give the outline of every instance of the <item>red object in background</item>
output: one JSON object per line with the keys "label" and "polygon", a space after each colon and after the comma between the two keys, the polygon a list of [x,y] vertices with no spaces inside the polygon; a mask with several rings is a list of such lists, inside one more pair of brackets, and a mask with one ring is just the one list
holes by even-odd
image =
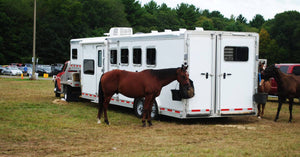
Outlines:
{"label": "red object in background", "polygon": [[61,77],[65,72],[67,66],[70,61],[66,61],[63,68],[62,72],[58,73],[56,77],[56,79],[57,85],[59,90],[61,90]]}

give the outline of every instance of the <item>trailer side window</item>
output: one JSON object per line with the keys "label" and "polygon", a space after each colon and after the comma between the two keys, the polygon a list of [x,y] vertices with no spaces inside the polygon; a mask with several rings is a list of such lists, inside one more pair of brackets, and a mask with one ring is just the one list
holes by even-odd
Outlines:
{"label": "trailer side window", "polygon": [[129,52],[128,49],[121,49],[121,63],[124,64],[128,64],[128,56]]}
{"label": "trailer side window", "polygon": [[240,47],[226,46],[224,49],[224,60],[227,61],[248,61],[249,52],[249,48],[247,47]]}
{"label": "trailer side window", "polygon": [[102,67],[102,50],[98,50],[98,67]]}
{"label": "trailer side window", "polygon": [[147,65],[156,65],[156,49],[154,48],[147,48],[147,55],[146,53],[147,56],[146,57]]}
{"label": "trailer side window", "polygon": [[279,68],[281,72],[286,73],[288,72],[289,66],[280,66]]}
{"label": "trailer side window", "polygon": [[133,64],[141,64],[142,56],[142,52],[141,48],[134,48],[133,51]]}
{"label": "trailer side window", "polygon": [[117,64],[117,50],[111,50],[110,53],[110,63],[113,64]]}
{"label": "trailer side window", "polygon": [[78,54],[77,49],[72,49],[72,59],[77,59]]}
{"label": "trailer side window", "polygon": [[292,73],[298,76],[299,74],[300,76],[300,66],[295,66],[293,69]]}
{"label": "trailer side window", "polygon": [[94,75],[94,60],[89,59],[85,59],[87,60],[84,60],[84,63],[83,68],[84,74]]}

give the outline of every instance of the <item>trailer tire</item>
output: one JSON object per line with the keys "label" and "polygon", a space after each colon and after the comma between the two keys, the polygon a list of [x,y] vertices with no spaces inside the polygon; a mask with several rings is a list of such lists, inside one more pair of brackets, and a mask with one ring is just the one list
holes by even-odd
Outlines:
{"label": "trailer tire", "polygon": [[[144,98],[137,98],[139,99],[135,99],[134,104],[134,111],[135,115],[139,118],[142,118],[144,103]],[[159,115],[158,114],[158,109],[156,101],[155,100],[152,107],[151,118],[152,119],[158,119]]]}
{"label": "trailer tire", "polygon": [[60,95],[62,94],[58,93],[59,89],[58,88],[57,82],[55,80],[55,90],[54,88],[55,92],[55,96],[58,97],[62,96]]}
{"label": "trailer tire", "polygon": [[64,91],[64,98],[67,102],[72,101],[72,92],[71,94],[72,90],[71,92],[71,87],[67,85],[66,84]]}

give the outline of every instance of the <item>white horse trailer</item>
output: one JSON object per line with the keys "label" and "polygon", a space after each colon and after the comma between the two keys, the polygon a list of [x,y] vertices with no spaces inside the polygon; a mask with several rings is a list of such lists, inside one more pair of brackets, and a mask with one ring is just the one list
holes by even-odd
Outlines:
{"label": "white horse trailer", "polygon": [[[152,31],[151,33],[140,34],[132,34],[132,28],[112,28],[106,37],[75,39],[71,39],[71,64],[79,65],[81,68],[81,97],[98,103],[98,93],[99,81],[102,74],[113,69],[118,69],[136,72],[146,69],[153,69],[174,68],[179,67],[183,64],[187,64],[190,77],[194,84],[195,92],[195,96],[189,99],[173,100],[171,90],[179,89],[179,83],[175,81],[164,87],[157,98],[153,108],[152,117],[156,114],[180,118],[219,117],[224,117],[242,115],[256,115],[256,104],[253,97],[257,90],[258,46],[259,37],[257,33],[242,32],[206,31],[200,28],[193,30],[180,29],[179,31],[175,31],[167,30],[163,32]],[[112,98],[110,103],[116,105],[133,108],[138,115],[141,114],[143,101],[136,101],[121,94],[115,94]]]}

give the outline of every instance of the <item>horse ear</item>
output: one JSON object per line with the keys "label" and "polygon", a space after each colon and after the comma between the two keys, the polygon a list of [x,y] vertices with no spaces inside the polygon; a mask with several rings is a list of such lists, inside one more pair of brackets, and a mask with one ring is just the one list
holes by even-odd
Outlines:
{"label": "horse ear", "polygon": [[183,63],[181,69],[181,70],[185,72],[187,70],[188,66],[185,66]]}

